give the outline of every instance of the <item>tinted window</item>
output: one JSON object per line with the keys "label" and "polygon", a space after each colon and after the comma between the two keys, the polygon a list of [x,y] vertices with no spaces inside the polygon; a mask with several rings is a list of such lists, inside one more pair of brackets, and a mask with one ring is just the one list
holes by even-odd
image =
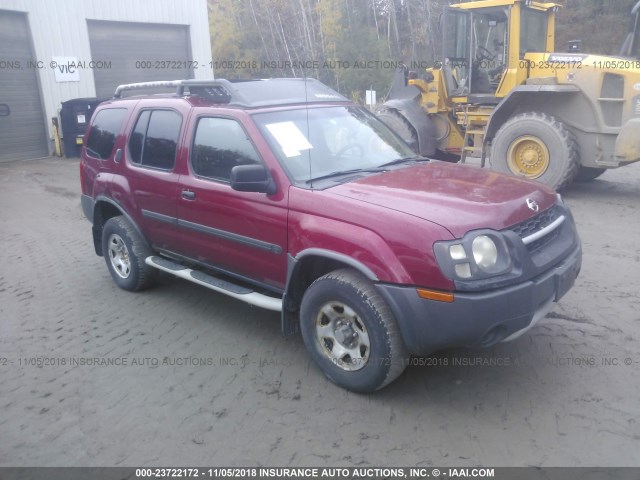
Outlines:
{"label": "tinted window", "polygon": [[160,169],[170,170],[174,167],[178,141],[182,119],[178,113],[167,110],[158,110],[154,111],[145,111],[140,114],[130,138],[129,145],[130,158],[133,163]]}
{"label": "tinted window", "polygon": [[86,144],[86,151],[91,156],[100,159],[107,159],[110,157],[123,121],[127,113],[127,109],[103,109],[97,113],[93,121]]}
{"label": "tinted window", "polygon": [[242,127],[234,120],[219,118],[203,118],[198,121],[191,157],[192,167],[195,174],[206,177],[224,180],[230,180],[231,170],[234,166],[260,163],[259,157],[253,146]]}
{"label": "tinted window", "polygon": [[142,152],[144,141],[144,137],[146,133],[148,122],[150,115],[150,111],[145,111],[140,114],[133,132],[132,133],[129,142],[129,149],[131,161],[138,164],[142,163]]}

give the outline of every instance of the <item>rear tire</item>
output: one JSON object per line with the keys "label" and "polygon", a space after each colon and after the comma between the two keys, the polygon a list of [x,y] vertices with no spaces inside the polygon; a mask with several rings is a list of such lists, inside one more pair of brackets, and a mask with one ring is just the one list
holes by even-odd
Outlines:
{"label": "rear tire", "polygon": [[576,182],[588,182],[593,180],[597,178],[608,170],[604,168],[599,168],[587,167],[581,166],[575,179]]}
{"label": "rear tire", "polygon": [[383,109],[376,114],[378,118],[384,122],[384,123],[407,143],[416,154],[419,154],[419,143],[416,131],[406,119],[399,113],[395,110],[389,109]]}
{"label": "rear tire", "polygon": [[399,376],[406,369],[408,355],[395,319],[389,307],[368,279],[353,270],[345,269],[332,272],[317,279],[306,291],[303,297],[300,316],[301,330],[305,345],[315,363],[328,378],[341,387],[360,393],[372,392],[381,389]]}
{"label": "rear tire", "polygon": [[138,291],[147,288],[153,284],[157,277],[157,270],[147,265],[144,260],[153,253],[147,244],[141,237],[131,223],[122,216],[111,217],[104,225],[102,233],[102,251],[109,271],[114,281],[120,288],[130,291]]}
{"label": "rear tire", "polygon": [[559,189],[571,183],[577,175],[580,164],[578,144],[570,130],[560,121],[550,115],[534,112],[528,112],[516,116],[507,121],[498,131],[492,143],[490,163],[493,170],[540,182],[555,189]]}

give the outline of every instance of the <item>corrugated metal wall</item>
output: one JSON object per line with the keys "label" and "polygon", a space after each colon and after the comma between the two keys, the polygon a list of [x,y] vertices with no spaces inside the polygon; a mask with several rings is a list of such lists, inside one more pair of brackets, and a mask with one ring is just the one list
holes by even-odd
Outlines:
{"label": "corrugated metal wall", "polygon": [[[0,9],[13,10],[26,13],[31,32],[35,59],[42,62],[37,71],[40,80],[45,119],[57,116],[61,102],[75,98],[96,96],[95,77],[104,78],[104,72],[87,67],[92,58],[89,36],[89,25],[91,20],[104,21],[166,24],[187,28],[192,60],[198,61],[199,67],[193,71],[193,78],[212,78],[213,72],[210,67],[211,49],[206,0],[192,0],[181,2],[173,0],[69,0],[58,2],[47,0],[0,0]],[[73,57],[86,64],[87,68],[79,69],[79,82],[56,82],[55,69],[50,66],[53,57]],[[179,74],[177,78],[184,77],[184,72],[174,72]],[[127,78],[122,78],[123,84],[131,80]],[[8,72],[2,71],[0,75],[4,76]]]}
{"label": "corrugated metal wall", "polygon": [[191,58],[188,26],[96,21],[88,22],[92,58],[110,62],[110,68],[94,70],[96,93],[99,98],[112,96],[117,86],[124,83],[193,78]]}
{"label": "corrugated metal wall", "polygon": [[0,80],[0,104],[7,104],[11,113],[7,116],[0,116],[0,162],[18,159],[43,157],[48,154],[44,119],[36,70],[28,67],[28,62],[33,58],[28,23],[25,14],[15,12],[0,10]]}

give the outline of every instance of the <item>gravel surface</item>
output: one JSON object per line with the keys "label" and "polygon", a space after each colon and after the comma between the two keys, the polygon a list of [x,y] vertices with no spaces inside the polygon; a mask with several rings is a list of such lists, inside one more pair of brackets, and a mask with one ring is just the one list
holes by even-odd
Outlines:
{"label": "gravel surface", "polygon": [[415,362],[398,381],[374,395],[354,395],[331,384],[310,361],[300,337],[282,339],[278,314],[258,309],[180,280],[166,278],[159,287],[136,295],[116,288],[102,259],[93,252],[90,226],[80,210],[78,160],[49,158],[0,165],[0,466],[141,466],[145,465],[404,466],[640,466],[640,215],[640,164],[608,172],[593,182],[570,187],[563,195],[573,210],[584,247],[583,269],[576,285],[538,326],[516,341],[490,349],[451,349]]}

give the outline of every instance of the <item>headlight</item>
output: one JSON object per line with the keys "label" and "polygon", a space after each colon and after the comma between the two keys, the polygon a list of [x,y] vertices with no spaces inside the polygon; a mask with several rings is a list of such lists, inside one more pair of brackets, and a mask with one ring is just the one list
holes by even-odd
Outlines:
{"label": "headlight", "polygon": [[505,240],[501,233],[493,230],[481,230],[468,233],[464,238],[451,241],[436,242],[433,247],[440,268],[447,277],[456,280],[473,281],[505,274],[512,269],[511,256]]}
{"label": "headlight", "polygon": [[472,251],[475,262],[482,270],[487,270],[496,265],[498,258],[498,251],[495,242],[489,237],[485,235],[479,235],[472,241]]}

